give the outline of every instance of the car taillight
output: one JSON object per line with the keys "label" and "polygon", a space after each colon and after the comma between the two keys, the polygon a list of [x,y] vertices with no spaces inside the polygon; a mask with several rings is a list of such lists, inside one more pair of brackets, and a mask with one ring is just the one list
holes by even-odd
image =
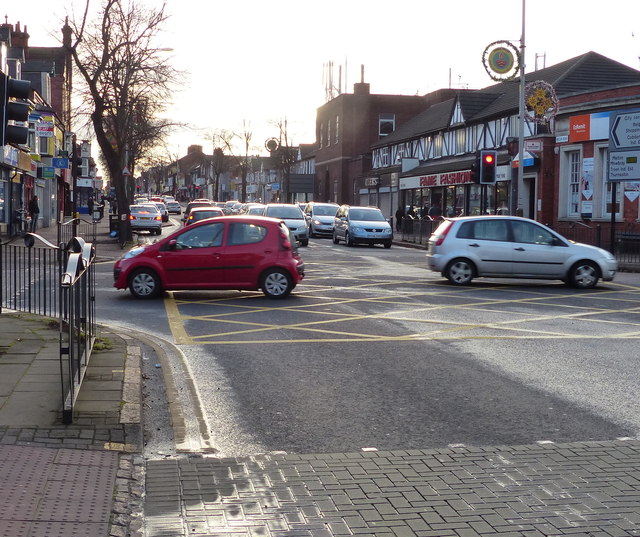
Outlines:
{"label": "car taillight", "polygon": [[439,234],[436,241],[435,246],[441,246],[444,241],[446,237],[452,226],[452,222],[448,221],[441,225],[437,230]]}
{"label": "car taillight", "polygon": [[135,216],[131,214],[130,213],[129,219],[131,220],[135,220]]}
{"label": "car taillight", "polygon": [[284,232],[281,228],[280,230],[280,246],[282,250],[291,250],[292,248],[291,242],[290,239],[289,234]]}
{"label": "car taillight", "polygon": [[161,216],[155,216],[154,219],[157,220],[161,220]]}

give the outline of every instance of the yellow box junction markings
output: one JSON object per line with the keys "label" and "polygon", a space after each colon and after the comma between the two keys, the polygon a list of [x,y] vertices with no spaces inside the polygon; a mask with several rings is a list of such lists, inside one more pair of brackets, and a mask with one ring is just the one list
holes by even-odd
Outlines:
{"label": "yellow box junction markings", "polygon": [[[591,334],[585,335],[528,328],[514,325],[529,322],[558,319],[577,318],[591,322],[621,324],[607,319],[585,319],[590,316],[608,313],[639,313],[640,308],[614,309],[609,308],[560,314],[528,316],[524,313],[516,313],[524,318],[488,323],[462,323],[443,320],[417,319],[413,316],[419,312],[458,308],[497,313],[489,307],[509,303],[535,303],[549,299],[555,301],[564,298],[595,298],[589,295],[564,294],[556,297],[526,289],[527,297],[516,299],[492,299],[463,304],[440,305],[415,308],[405,311],[384,312],[376,314],[351,314],[327,311],[317,311],[318,307],[362,302],[403,304],[398,298],[424,297],[425,293],[411,293],[401,294],[390,300],[386,297],[367,297],[343,298],[321,297],[327,303],[323,304],[314,303],[312,314],[316,316],[333,316],[326,320],[315,320],[287,325],[264,323],[230,319],[231,316],[240,316],[252,313],[267,313],[271,311],[307,311],[309,304],[281,307],[267,307],[245,306],[237,304],[238,297],[195,301],[178,301],[171,292],[164,301],[171,330],[177,344],[241,344],[376,341],[389,341],[460,338],[461,333],[479,329],[491,329],[509,332],[517,332],[525,335],[467,335],[466,339],[508,338],[512,339],[525,338],[636,338],[640,336],[640,331],[629,331],[613,335]],[[348,332],[323,328],[318,326],[346,320],[359,320],[364,319],[386,319],[425,324],[438,324],[441,328],[424,333],[405,334],[398,336]],[[331,338],[317,338],[239,341],[237,336],[272,331],[290,330],[335,335]],[[251,328],[189,337],[184,326],[184,320],[193,320],[247,326]],[[191,304],[196,303],[213,304],[232,309],[233,311],[201,316],[181,316],[178,303]],[[426,296],[446,296],[451,293],[451,289],[439,289]],[[619,291],[602,291],[596,298],[603,298]],[[462,292],[475,290],[472,288],[457,289],[454,295],[458,299]],[[367,286],[385,285],[398,282],[377,282],[373,284],[369,279]],[[561,308],[581,309],[576,305],[555,304]],[[636,300],[615,298],[616,301],[630,301],[637,305]],[[627,326],[640,326],[640,323],[622,323]],[[313,297],[313,293],[307,292],[304,296]],[[255,293],[244,298],[255,298]],[[220,338],[232,338],[226,341]]]}

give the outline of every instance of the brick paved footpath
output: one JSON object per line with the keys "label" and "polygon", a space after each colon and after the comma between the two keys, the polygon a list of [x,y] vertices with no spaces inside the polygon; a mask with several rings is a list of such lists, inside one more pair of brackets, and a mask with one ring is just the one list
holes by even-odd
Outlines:
{"label": "brick paved footpath", "polygon": [[146,476],[145,529],[148,537],[168,537],[194,535],[327,537],[352,535],[446,537],[513,536],[631,537],[640,535],[640,440],[619,440],[606,442],[514,446],[314,455],[270,455],[231,459],[208,457],[147,461]]}

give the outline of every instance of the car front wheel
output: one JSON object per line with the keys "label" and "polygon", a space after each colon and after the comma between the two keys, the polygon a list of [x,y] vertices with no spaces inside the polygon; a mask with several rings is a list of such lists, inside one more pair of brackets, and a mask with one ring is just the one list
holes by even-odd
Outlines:
{"label": "car front wheel", "polygon": [[345,233],[345,242],[348,247],[353,247],[355,243],[354,242],[351,237],[349,233],[347,233],[349,232]]}
{"label": "car front wheel", "polygon": [[575,264],[570,270],[568,280],[572,286],[581,289],[587,289],[595,287],[599,279],[599,270],[595,263],[588,261],[583,261]]}
{"label": "car front wheel", "polygon": [[466,285],[470,283],[474,276],[474,268],[472,264],[469,260],[462,258],[451,260],[445,269],[444,275],[448,280],[451,283],[455,285]]}
{"label": "car front wheel", "polygon": [[334,244],[338,244],[339,243],[339,239],[334,231],[333,236],[333,242]]}
{"label": "car front wheel", "polygon": [[155,272],[149,269],[137,269],[132,275],[130,279],[129,286],[130,291],[134,297],[141,299],[146,299],[153,298],[159,294],[161,289],[160,281]]}
{"label": "car front wheel", "polygon": [[290,275],[282,269],[275,268],[269,270],[262,276],[261,285],[264,294],[269,298],[283,298],[290,294],[294,286]]}

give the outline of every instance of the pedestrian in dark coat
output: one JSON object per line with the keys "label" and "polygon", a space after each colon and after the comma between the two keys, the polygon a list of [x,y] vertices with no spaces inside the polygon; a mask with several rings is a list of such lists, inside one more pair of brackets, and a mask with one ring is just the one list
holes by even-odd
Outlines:
{"label": "pedestrian in dark coat", "polygon": [[38,198],[35,194],[28,204],[28,211],[31,217],[31,222],[30,231],[35,232],[37,228],[38,219],[40,210],[39,211]]}

